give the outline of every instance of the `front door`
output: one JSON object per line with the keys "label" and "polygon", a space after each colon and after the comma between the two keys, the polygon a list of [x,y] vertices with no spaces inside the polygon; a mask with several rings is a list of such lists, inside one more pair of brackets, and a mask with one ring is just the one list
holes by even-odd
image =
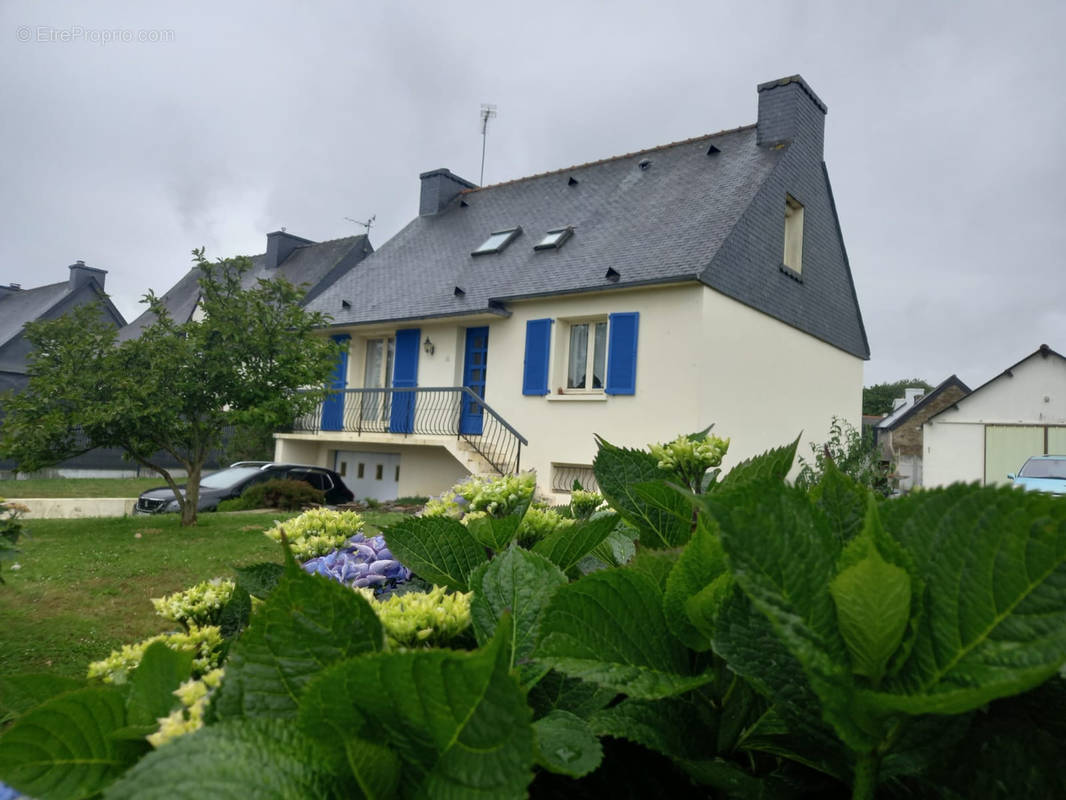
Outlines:
{"label": "front door", "polygon": [[[482,401],[485,395],[488,337],[488,327],[467,328],[463,380],[463,385],[471,389]],[[478,403],[464,394],[460,415],[460,434],[481,435],[483,428],[483,407]]]}

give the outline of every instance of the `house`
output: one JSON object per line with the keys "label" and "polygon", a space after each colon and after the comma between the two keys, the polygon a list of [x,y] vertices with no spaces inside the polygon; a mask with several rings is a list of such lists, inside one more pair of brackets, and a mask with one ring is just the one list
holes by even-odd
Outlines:
{"label": "house", "polygon": [[[294,285],[306,287],[306,294],[302,302],[306,305],[335,281],[357,265],[373,250],[367,235],[363,234],[318,243],[282,230],[267,233],[267,247],[265,253],[251,257],[251,269],[245,274],[242,283],[245,287],[254,286],[257,280],[281,277]],[[182,324],[195,318],[200,300],[199,267],[193,267],[169,290],[160,298],[174,320]],[[146,310],[120,332],[120,339],[135,338],[156,319],[152,311]]]}
{"label": "house", "polygon": [[575,480],[593,486],[594,434],[633,448],[716,425],[716,433],[733,438],[728,464],[805,435],[801,448],[828,430],[833,416],[859,423],[863,364],[870,353],[823,157],[825,106],[801,76],[760,84],[756,124],[481,188],[443,168],[422,173],[418,215],[393,238],[308,304],[334,318],[327,334],[347,345],[322,408],[276,438],[276,459],[336,467],[359,498],[437,493],[472,473],[503,473],[534,468],[542,493],[567,493]]}
{"label": "house", "polygon": [[985,485],[1008,484],[1007,473],[1016,473],[1029,456],[1045,454],[1066,454],[1066,358],[1044,344],[1035,351],[927,420],[923,427],[924,451],[924,483],[928,486],[941,486],[956,482],[979,482]]}
{"label": "house", "polygon": [[[24,329],[27,322],[57,318],[82,305],[98,304],[102,319],[120,329],[127,322],[109,299],[104,290],[107,270],[90,267],[80,260],[69,266],[69,276],[66,281],[33,288],[22,288],[19,284],[0,285],[0,391],[21,391],[28,382],[26,360],[33,347],[25,338]],[[116,451],[96,450],[65,462],[57,467],[66,477],[121,465],[121,457]],[[15,463],[9,460],[0,460],[0,476],[13,474]]]}
{"label": "house", "polygon": [[900,491],[907,491],[923,484],[923,425],[931,417],[969,394],[970,390],[956,375],[952,375],[926,394],[925,388],[905,388],[905,397],[896,399],[892,413],[878,421],[875,427],[878,443],[884,460],[894,464]]}

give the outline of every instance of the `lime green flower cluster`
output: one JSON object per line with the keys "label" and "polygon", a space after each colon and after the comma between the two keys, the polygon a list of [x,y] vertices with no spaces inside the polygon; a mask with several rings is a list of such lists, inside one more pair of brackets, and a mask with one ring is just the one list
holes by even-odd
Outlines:
{"label": "lime green flower cluster", "polygon": [[573,516],[578,519],[585,519],[591,516],[604,502],[604,497],[599,493],[578,489],[574,489],[571,494],[571,501],[570,505]]}
{"label": "lime green flower cluster", "polygon": [[458,593],[446,594],[444,587],[435,586],[428,592],[412,592],[402,595],[393,595],[383,601],[374,600],[373,589],[357,589],[370,603],[381,622],[390,648],[439,646],[449,642],[468,628],[471,622],[470,611],[471,593]]}
{"label": "lime green flower cluster", "polygon": [[218,626],[199,626],[192,624],[187,632],[160,634],[131,645],[125,645],[119,650],[113,651],[107,658],[89,664],[87,678],[99,679],[105,683],[120,685],[126,683],[130,675],[140,663],[147,648],[155,642],[162,642],[173,650],[184,650],[193,652],[193,675],[197,677],[219,667],[223,640]]}
{"label": "lime green flower cluster", "polygon": [[529,547],[557,530],[571,527],[575,524],[575,520],[561,515],[552,509],[532,505],[525,514],[517,530],[517,538],[520,545]]}
{"label": "lime green flower cluster", "polygon": [[206,673],[199,679],[191,679],[185,682],[173,693],[181,701],[181,706],[166,717],[158,719],[159,726],[156,732],[146,737],[149,743],[156,748],[187,733],[193,732],[203,726],[204,715],[212,693],[220,685],[224,672],[222,667]]}
{"label": "lime green flower cluster", "polygon": [[348,538],[360,532],[365,524],[360,515],[351,511],[335,511],[322,508],[317,508],[306,512],[295,518],[284,523],[276,522],[274,527],[264,532],[268,537],[280,542],[282,528],[291,547],[294,557],[301,562],[327,554],[343,546]]}
{"label": "lime green flower cluster", "polygon": [[483,511],[493,516],[502,517],[531,500],[536,487],[536,477],[534,471],[517,475],[511,475],[490,479],[475,477],[454,486],[439,498],[433,498],[426,506],[422,516],[443,516],[459,519],[469,512]]}
{"label": "lime green flower cluster", "polygon": [[219,623],[222,610],[229,601],[235,588],[235,584],[232,580],[214,578],[195,585],[186,590],[150,600],[158,615],[168,620],[179,623],[187,628],[191,625],[215,625]]}
{"label": "lime green flower cluster", "polygon": [[730,439],[723,439],[709,434],[705,436],[690,437],[682,435],[667,444],[650,444],[647,449],[657,458],[659,468],[675,472],[691,486],[698,489],[704,475],[709,468],[719,466],[729,447]]}

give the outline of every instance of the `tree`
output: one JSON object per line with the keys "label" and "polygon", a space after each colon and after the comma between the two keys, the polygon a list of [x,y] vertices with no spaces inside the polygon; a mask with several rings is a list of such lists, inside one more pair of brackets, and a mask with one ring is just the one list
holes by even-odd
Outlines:
{"label": "tree", "polygon": [[[99,446],[122,447],[130,459],[160,474],[179,500],[182,526],[195,525],[201,472],[208,456],[221,445],[224,428],[280,428],[315,407],[325,394],[325,382],[335,361],[337,344],[312,332],[329,321],[325,315],[305,310],[300,304],[303,292],[282,279],[261,280],[251,289],[243,289],[240,281],[251,265],[247,257],[209,263],[201,250],[192,251],[200,273],[202,320],[175,323],[160,299],[150,292],[143,298],[157,318],[138,338],[116,344],[116,331],[102,321],[95,306],[82,306],[62,318],[27,324],[26,337],[36,349],[27,360],[29,381],[25,390],[4,400],[7,413],[0,431],[0,453],[17,461],[21,470],[37,470]],[[170,454],[187,471],[187,493],[180,492],[174,476],[158,461],[158,452]]]}
{"label": "tree", "polygon": [[904,396],[904,390],[909,387],[920,387],[927,392],[931,391],[934,387],[922,379],[903,379],[890,383],[879,383],[863,389],[863,399],[862,414],[867,415],[884,415],[890,413],[893,409],[893,400]]}

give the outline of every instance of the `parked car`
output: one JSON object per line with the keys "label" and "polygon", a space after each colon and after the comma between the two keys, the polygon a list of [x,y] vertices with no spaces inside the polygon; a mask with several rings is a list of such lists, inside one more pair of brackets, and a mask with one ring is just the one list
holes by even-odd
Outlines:
{"label": "parked car", "polygon": [[1009,473],[1007,477],[1027,490],[1047,492],[1059,495],[1066,495],[1066,455],[1044,455],[1030,457],[1022,467],[1017,474]]}
{"label": "parked car", "polygon": [[[325,502],[332,505],[350,502],[355,498],[336,471],[314,466],[265,462],[238,462],[241,466],[232,466],[201,478],[197,511],[210,511],[216,509],[221,501],[238,497],[252,485],[272,480],[282,479],[299,480],[325,492]],[[179,511],[179,505],[172,490],[166,486],[151,489],[141,494],[135,506],[135,513],[148,514]]]}

